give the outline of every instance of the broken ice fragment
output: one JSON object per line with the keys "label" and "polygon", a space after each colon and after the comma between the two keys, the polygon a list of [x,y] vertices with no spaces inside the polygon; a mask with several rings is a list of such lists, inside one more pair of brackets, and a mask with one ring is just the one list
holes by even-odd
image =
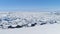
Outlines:
{"label": "broken ice fragment", "polygon": [[43,25],[47,23],[42,23],[39,25]]}
{"label": "broken ice fragment", "polygon": [[31,24],[31,27],[35,26],[37,23],[33,23],[35,24]]}
{"label": "broken ice fragment", "polygon": [[22,28],[24,26],[20,26],[18,25],[14,28]]}
{"label": "broken ice fragment", "polygon": [[8,28],[14,28],[16,27],[8,26]]}

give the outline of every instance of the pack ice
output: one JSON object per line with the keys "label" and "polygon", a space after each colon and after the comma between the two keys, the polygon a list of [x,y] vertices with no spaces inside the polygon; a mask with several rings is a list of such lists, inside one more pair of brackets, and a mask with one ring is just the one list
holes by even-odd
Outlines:
{"label": "pack ice", "polygon": [[40,26],[40,25],[51,24],[58,23],[58,25],[60,21],[59,17],[60,19],[60,13],[58,12],[0,12],[0,28],[4,29],[15,28],[30,27],[33,27],[37,25]]}

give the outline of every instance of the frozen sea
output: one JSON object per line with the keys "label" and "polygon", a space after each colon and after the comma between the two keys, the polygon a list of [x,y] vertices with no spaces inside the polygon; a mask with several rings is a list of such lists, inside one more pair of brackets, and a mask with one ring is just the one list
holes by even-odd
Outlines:
{"label": "frozen sea", "polygon": [[[58,12],[0,12],[0,34],[60,34],[60,13]],[[31,25],[34,24],[37,23],[33,28]],[[14,27],[12,28],[7,28],[10,26]],[[19,28],[16,28],[17,25],[19,25]],[[22,27],[20,29],[20,26],[24,26]]]}
{"label": "frozen sea", "polygon": [[46,25],[38,26],[26,28],[12,29],[2,29],[0,30],[0,34],[60,34],[60,24],[53,24],[51,25]]}

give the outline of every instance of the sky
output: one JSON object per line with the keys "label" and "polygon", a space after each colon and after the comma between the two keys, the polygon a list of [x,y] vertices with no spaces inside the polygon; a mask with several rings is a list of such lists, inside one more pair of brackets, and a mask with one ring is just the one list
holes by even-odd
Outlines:
{"label": "sky", "polygon": [[0,0],[0,11],[60,11],[60,0]]}

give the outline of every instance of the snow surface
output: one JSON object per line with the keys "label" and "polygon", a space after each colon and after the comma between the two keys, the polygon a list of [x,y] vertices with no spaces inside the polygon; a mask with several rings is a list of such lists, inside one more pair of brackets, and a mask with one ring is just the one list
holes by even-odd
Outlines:
{"label": "snow surface", "polygon": [[60,34],[60,24],[49,24],[51,25],[46,25],[38,26],[26,28],[12,29],[2,29],[0,30],[0,34]]}
{"label": "snow surface", "polygon": [[[0,34],[60,34],[60,18],[59,20],[60,16],[60,13],[56,12],[0,12]],[[19,25],[18,29],[17,27],[16,29],[17,25]],[[31,25],[36,25],[34,27]],[[11,26],[10,27],[10,28],[7,27]]]}

